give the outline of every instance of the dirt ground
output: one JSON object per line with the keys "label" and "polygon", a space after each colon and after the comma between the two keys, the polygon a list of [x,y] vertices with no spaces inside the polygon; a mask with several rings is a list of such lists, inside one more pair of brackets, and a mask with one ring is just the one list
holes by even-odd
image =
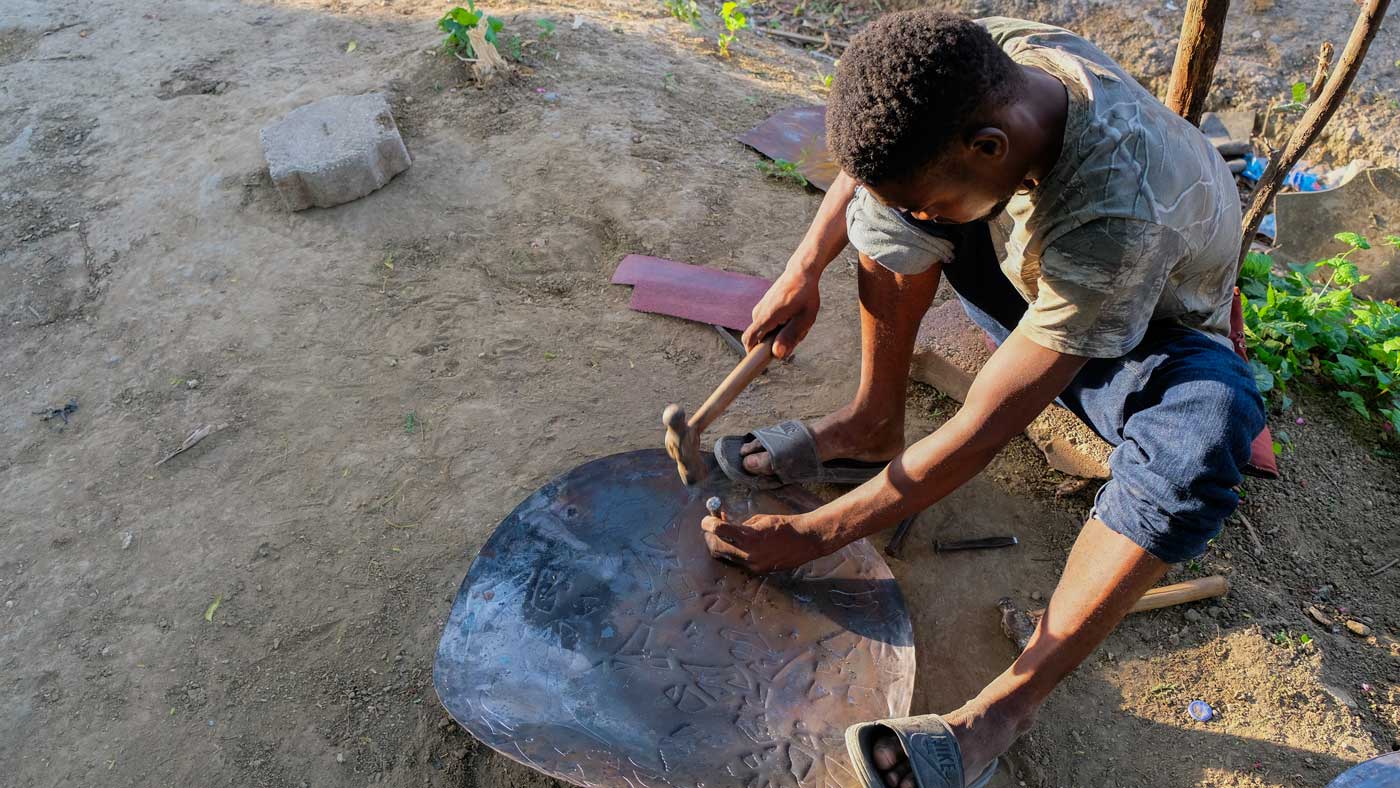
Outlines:
{"label": "dirt ground", "polygon": [[[431,660],[454,590],[489,531],[531,490],[572,466],[607,453],[660,445],[659,410],[666,401],[699,402],[735,360],[708,328],[626,310],[628,292],[607,282],[623,253],[642,252],[773,277],[801,235],[821,196],[763,176],[732,136],[796,101],[821,101],[818,76],[830,62],[747,33],[726,62],[703,37],[648,3],[489,5],[530,39],[540,16],[559,23],[553,38],[527,48],[520,73],[477,90],[458,61],[433,50],[441,5],[414,0],[208,2],[0,0],[0,699],[0,783],[18,786],[488,786],[553,784],[478,745],[446,718],[431,688]],[[1394,447],[1316,392],[1273,427],[1290,435],[1282,482],[1248,482],[1244,512],[1261,537],[1261,554],[1238,523],[1173,578],[1227,573],[1234,588],[1225,600],[1134,616],[1057,692],[998,786],[1315,786],[1364,759],[1400,746],[1400,566],[1376,573],[1400,552],[1400,464]],[[904,560],[892,564],[914,613],[920,667],[914,711],[946,711],[1012,660],[994,619],[994,599],[1008,593],[1027,606],[1050,592],[1094,491],[1056,499],[1057,475],[1020,439],[971,484],[925,515]],[[286,214],[265,173],[257,131],[292,108],[327,95],[388,90],[415,164],[378,193],[335,209]],[[858,345],[850,257],[827,272],[822,316],[795,363],[776,368],[736,402],[713,433],[831,410],[851,396]],[[1231,102],[1262,107],[1308,70],[1317,36],[1344,37],[1351,3],[1253,2],[1234,12],[1219,84]],[[1155,87],[1166,80],[1178,11],[1160,4],[981,2],[956,7],[1045,19],[1081,29]],[[1395,162],[1399,40],[1391,19],[1357,84],[1329,151]],[[1024,545],[992,554],[934,555],[930,538],[1016,533]],[[955,404],[913,386],[911,441],[950,415]],[[222,429],[161,467],[153,463],[206,423]],[[1196,724],[1183,710],[1196,697],[1211,702],[1219,718]],[[1339,626],[1347,618],[1370,626],[1365,638]]]}

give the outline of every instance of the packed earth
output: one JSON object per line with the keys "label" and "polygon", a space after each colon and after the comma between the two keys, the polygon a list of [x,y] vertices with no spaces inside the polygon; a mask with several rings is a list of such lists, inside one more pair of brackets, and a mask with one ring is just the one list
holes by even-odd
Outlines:
{"label": "packed earth", "polygon": [[[0,675],[0,783],[17,786],[488,786],[557,784],[481,746],[445,715],[432,687],[432,658],[457,585],[490,532],[530,491],[585,460],[662,443],[658,415],[666,402],[699,403],[736,361],[710,327],[627,310],[629,289],[608,284],[617,261],[633,251],[773,278],[805,230],[821,193],[763,172],[735,136],[794,103],[821,103],[838,47],[774,37],[765,28],[845,41],[883,4],[814,1],[754,4],[726,59],[715,51],[721,20],[704,4],[698,26],[679,21],[659,2],[483,3],[519,41],[509,71],[483,84],[440,42],[443,5],[414,0],[133,0],[117,3],[0,0]],[[1400,458],[1395,439],[1304,381],[1293,409],[1270,422],[1283,438],[1280,481],[1246,481],[1244,505],[1204,558],[1173,569],[1168,582],[1221,573],[1232,583],[1226,598],[1133,615],[1053,696],[1033,731],[1015,745],[993,786],[1320,786],[1353,764],[1400,747]],[[957,705],[1015,658],[994,606],[1005,595],[1030,608],[1048,597],[1097,487],[1071,484],[1020,437],[970,484],[922,516],[901,559],[890,561],[914,619],[918,660],[914,712],[944,711]],[[414,163],[373,195],[333,208],[288,213],[268,174],[258,130],[314,99],[384,91]],[[1344,0],[1243,0],[1232,7],[1209,109],[1270,109],[1311,74],[1318,44],[1344,41],[1357,8]],[[793,362],[775,367],[741,396],[709,435],[825,413],[849,400],[859,352],[853,253],[827,271],[820,320]],[[1059,23],[1093,40],[1160,96],[1171,67],[1182,9],[1173,2],[979,0],[934,5]],[[1345,103],[1309,161],[1400,165],[1400,22],[1391,13]],[[910,442],[949,418],[958,403],[911,383]],[[932,540],[1015,533],[1013,550],[935,554]],[[1216,710],[1204,724],[1185,711],[1198,698]]]}

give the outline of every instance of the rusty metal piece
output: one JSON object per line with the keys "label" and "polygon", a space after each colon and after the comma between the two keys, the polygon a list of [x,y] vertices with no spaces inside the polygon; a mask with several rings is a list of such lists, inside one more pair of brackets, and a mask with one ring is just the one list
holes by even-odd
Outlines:
{"label": "rusty metal piece", "polygon": [[798,171],[816,188],[826,192],[841,170],[831,156],[826,146],[825,121],[826,107],[819,105],[800,105],[779,112],[738,138],[740,142],[775,160],[780,159],[795,163]]}
{"label": "rusty metal piece", "polygon": [[877,551],[864,540],[789,572],[758,576],[710,558],[699,526],[709,496],[722,496],[727,516],[805,511],[821,502],[798,487],[759,492],[735,485],[717,471],[689,489],[678,481],[672,460],[659,449],[615,455],[585,464],[546,484],[520,504],[489,538],[462,583],[439,646],[434,672],[435,687],[450,715],[486,745],[541,772],[578,785],[609,786],[797,785],[856,786],[841,736],[855,722],[908,714],[915,668],[911,623],[898,587]]}
{"label": "rusty metal piece", "polygon": [[611,281],[615,284],[625,284],[635,286],[629,308],[643,312],[663,314],[742,331],[752,322],[752,310],[773,283],[769,279],[643,255],[628,254],[619,264]]}

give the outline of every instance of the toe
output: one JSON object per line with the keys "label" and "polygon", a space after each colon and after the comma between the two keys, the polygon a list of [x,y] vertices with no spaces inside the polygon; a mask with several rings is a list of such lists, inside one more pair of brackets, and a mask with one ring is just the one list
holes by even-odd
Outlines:
{"label": "toe", "polygon": [[872,758],[877,769],[884,771],[893,770],[904,758],[904,754],[897,740],[894,736],[888,734],[878,737],[872,747]]}
{"label": "toe", "polygon": [[744,470],[750,474],[755,475],[772,475],[772,469],[769,455],[767,451],[760,452],[743,456],[742,462]]}

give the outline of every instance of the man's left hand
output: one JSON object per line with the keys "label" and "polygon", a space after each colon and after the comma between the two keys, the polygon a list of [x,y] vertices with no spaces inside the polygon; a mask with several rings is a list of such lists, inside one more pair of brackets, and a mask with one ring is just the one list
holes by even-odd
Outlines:
{"label": "man's left hand", "polygon": [[705,517],[701,523],[707,545],[714,558],[736,564],[758,574],[763,574],[797,567],[807,562],[834,552],[842,546],[813,526],[811,519],[803,515],[755,515],[740,523],[713,517]]}

